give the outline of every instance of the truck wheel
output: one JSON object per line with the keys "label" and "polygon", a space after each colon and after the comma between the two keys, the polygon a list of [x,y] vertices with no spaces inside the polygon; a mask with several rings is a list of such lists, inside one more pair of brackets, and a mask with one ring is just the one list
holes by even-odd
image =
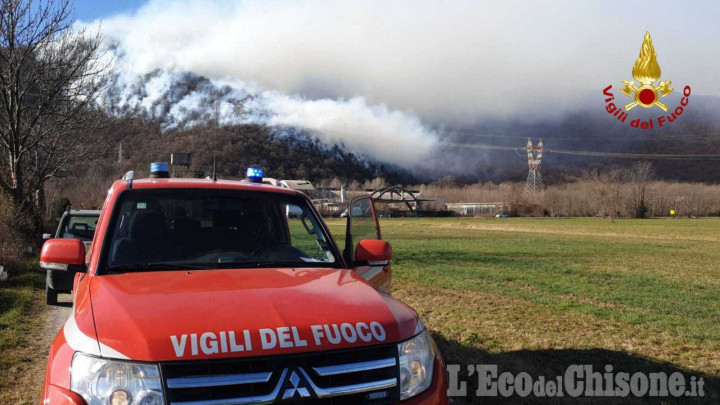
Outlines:
{"label": "truck wheel", "polygon": [[58,292],[46,285],[46,304],[49,305],[57,305],[58,301],[57,296],[58,298]]}

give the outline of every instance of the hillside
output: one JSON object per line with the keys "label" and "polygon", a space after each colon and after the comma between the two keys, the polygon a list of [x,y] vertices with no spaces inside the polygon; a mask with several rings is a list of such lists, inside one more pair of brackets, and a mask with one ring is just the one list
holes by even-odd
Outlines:
{"label": "hillside", "polygon": [[[529,136],[536,142],[543,137],[545,147],[573,151],[611,152],[647,154],[720,154],[720,97],[693,96],[693,101],[678,120],[664,128],[645,131],[618,124],[614,118],[605,112],[600,100],[595,99],[595,105],[586,103],[556,119],[546,120],[514,118],[483,121],[474,126],[448,129],[445,134],[444,142],[517,147],[524,147]],[[480,179],[497,181],[512,180],[524,180],[527,175],[527,155],[522,151],[487,150],[467,148],[437,148],[435,161],[455,172],[459,178],[469,181]],[[591,168],[625,167],[633,164],[636,159],[627,159],[546,153],[543,157],[543,175],[549,182],[560,182]],[[717,162],[710,160],[671,160],[647,159],[653,161],[659,177],[668,180],[709,182],[720,183],[720,172],[716,168]],[[636,111],[634,117],[651,118],[661,115],[661,111],[656,109]]]}
{"label": "hillside", "polygon": [[253,165],[263,168],[269,177],[321,179],[337,177],[341,179],[364,181],[381,174],[390,178],[401,180],[407,176],[394,171],[384,171],[384,166],[363,159],[337,145],[331,146],[324,145],[306,134],[290,129],[276,129],[254,124],[242,124],[219,127],[199,126],[181,130],[159,131],[157,125],[142,124],[134,120],[118,119],[107,136],[110,142],[105,157],[108,161],[117,160],[120,143],[123,150],[123,166],[132,167],[140,173],[146,172],[150,161],[168,161],[172,152],[192,153],[192,166],[183,174],[203,177],[211,174],[215,156],[217,172],[221,176],[244,176],[246,168]]}
{"label": "hillside", "polygon": [[[602,102],[596,95],[583,100],[575,110],[548,119],[515,117],[479,121],[475,124],[455,127],[438,124],[427,130],[437,135],[437,142],[428,155],[402,167],[366,153],[361,153],[341,140],[330,141],[318,131],[300,127],[274,124],[266,93],[258,91],[250,84],[209,79],[193,73],[156,70],[137,77],[116,76],[102,103],[113,121],[112,129],[105,134],[108,151],[116,150],[122,141],[126,159],[137,167],[144,167],[151,160],[167,160],[170,152],[193,152],[191,174],[207,174],[212,168],[212,155],[216,154],[219,173],[236,176],[249,164],[261,165],[272,176],[280,178],[307,178],[315,181],[333,177],[360,181],[380,175],[395,183],[428,182],[450,175],[463,182],[523,180],[527,174],[525,152],[442,146],[446,142],[476,145],[523,147],[530,136],[534,139],[544,138],[546,148],[576,151],[657,154],[699,154],[720,153],[720,120],[715,112],[720,108],[720,98],[692,95],[692,102],[680,119],[665,128],[643,131],[618,124],[604,109]],[[587,169],[604,169],[631,165],[635,160],[592,156],[546,153],[543,162],[543,175],[547,183],[564,182],[580,175]],[[685,160],[653,160],[660,179],[720,183],[720,173],[715,169],[715,161]],[[343,135],[345,140],[371,135],[354,126],[358,123],[347,123],[350,133]],[[648,118],[660,114],[658,109],[636,111],[635,116]],[[670,94],[668,105],[678,104],[681,94]],[[379,137],[392,149],[393,139]]]}

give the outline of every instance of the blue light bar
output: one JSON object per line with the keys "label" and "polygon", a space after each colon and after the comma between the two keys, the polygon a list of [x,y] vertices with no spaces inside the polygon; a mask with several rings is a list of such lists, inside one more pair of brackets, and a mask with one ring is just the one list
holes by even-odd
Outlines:
{"label": "blue light bar", "polygon": [[259,168],[253,168],[251,167],[247,169],[246,176],[249,181],[257,183],[262,183],[263,177],[263,170]]}
{"label": "blue light bar", "polygon": [[150,169],[150,178],[169,178],[169,167],[167,162],[152,162]]}

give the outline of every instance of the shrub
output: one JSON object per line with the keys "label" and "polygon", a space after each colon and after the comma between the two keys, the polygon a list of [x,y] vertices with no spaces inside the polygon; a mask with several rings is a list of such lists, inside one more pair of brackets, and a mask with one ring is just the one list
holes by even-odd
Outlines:
{"label": "shrub", "polygon": [[18,230],[18,216],[16,210],[11,201],[3,196],[0,196],[0,266],[4,266],[5,270],[11,273],[19,271],[22,267],[23,262],[27,256],[27,247],[32,245],[29,238]]}

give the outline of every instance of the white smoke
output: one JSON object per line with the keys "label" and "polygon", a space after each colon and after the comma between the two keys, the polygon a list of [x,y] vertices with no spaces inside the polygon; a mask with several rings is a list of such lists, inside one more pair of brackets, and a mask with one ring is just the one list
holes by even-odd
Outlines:
{"label": "white smoke", "polygon": [[[629,77],[645,30],[651,31],[664,75],[675,83],[691,83],[704,94],[720,94],[720,72],[713,68],[720,59],[720,47],[706,47],[700,55],[692,45],[701,37],[704,43],[715,43],[720,37],[715,18],[720,2],[679,9],[676,2],[662,2],[632,14],[631,24],[618,19],[618,10],[626,9],[624,2],[540,2],[461,0],[440,1],[350,0],[238,0],[234,1],[186,0],[151,0],[132,14],[115,15],[102,21],[102,33],[123,57],[117,65],[121,71],[139,75],[155,69],[192,72],[233,84],[234,89],[264,95],[272,123],[296,125],[315,130],[325,141],[341,143],[372,156],[398,159],[409,163],[422,159],[437,137],[430,125],[469,125],[486,118],[553,118],[577,106],[578,100]],[[382,150],[384,143],[395,148],[392,154]],[[668,30],[667,21],[682,29]]]}
{"label": "white smoke", "polygon": [[368,105],[365,99],[361,97],[345,100],[332,100],[328,99],[308,100],[298,97],[291,97],[277,92],[265,93],[268,99],[267,107],[274,114],[267,122],[271,125],[291,126],[309,129],[317,134],[321,141],[330,144],[342,144],[350,150],[371,156],[381,161],[395,163],[402,166],[411,167],[419,163],[418,159],[427,156],[438,140],[435,133],[425,128],[418,118],[405,112],[389,110],[385,105]]}
{"label": "white smoke", "polygon": [[403,111],[391,110],[384,105],[369,105],[364,98],[309,100],[300,96],[292,96],[276,91],[263,91],[256,86],[235,80],[205,79],[193,73],[161,70],[142,75],[120,74],[114,88],[118,93],[113,100],[114,106],[119,111],[145,114],[159,121],[164,130],[210,124],[217,119],[221,125],[260,123],[276,127],[291,127],[303,129],[328,145],[341,145],[347,150],[384,162],[388,162],[407,167],[415,166],[421,158],[426,157],[438,140],[437,133],[426,128],[415,115]]}

